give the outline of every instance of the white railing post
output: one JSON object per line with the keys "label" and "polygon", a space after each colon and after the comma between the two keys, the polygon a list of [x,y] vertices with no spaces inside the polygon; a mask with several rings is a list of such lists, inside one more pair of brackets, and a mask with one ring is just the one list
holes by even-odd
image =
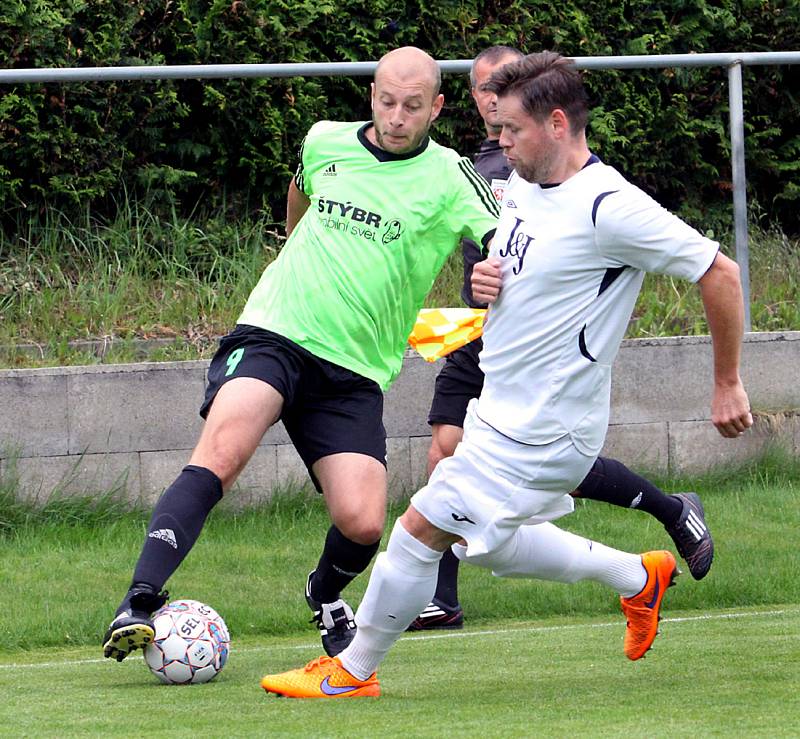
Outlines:
{"label": "white railing post", "polygon": [[748,223],[747,210],[745,165],[744,124],[742,80],[742,66],[740,62],[735,62],[728,67],[729,93],[729,108],[733,196],[734,228],[736,259],[740,269],[744,299],[745,319],[745,331],[751,331]]}

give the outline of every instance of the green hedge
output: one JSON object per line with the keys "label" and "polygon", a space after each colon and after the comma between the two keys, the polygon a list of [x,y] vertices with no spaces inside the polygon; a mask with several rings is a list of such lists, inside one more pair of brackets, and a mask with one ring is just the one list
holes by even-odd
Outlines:
{"label": "green hedge", "polygon": [[[415,44],[441,59],[466,59],[492,43],[506,43],[531,51],[549,48],[574,56],[800,49],[800,5],[793,0],[716,0],[611,3],[588,0],[555,4],[539,0],[414,2],[399,0],[139,0],[5,0],[0,9],[0,46],[4,68],[130,65],[348,61],[374,60],[398,45]],[[0,85],[0,212],[12,223],[43,208],[108,207],[124,193],[142,192],[154,204],[187,210],[198,206],[236,211],[263,209],[281,220],[286,189],[303,133],[317,118],[360,119],[368,117],[367,78],[331,78]],[[726,69],[587,72],[594,105],[590,133],[593,148],[668,205],[702,217],[729,208],[730,186]],[[800,66],[745,68],[746,165],[751,199],[792,233],[798,231],[800,136],[797,124]],[[481,135],[463,76],[445,78],[446,109],[436,128],[437,139],[469,154]]]}

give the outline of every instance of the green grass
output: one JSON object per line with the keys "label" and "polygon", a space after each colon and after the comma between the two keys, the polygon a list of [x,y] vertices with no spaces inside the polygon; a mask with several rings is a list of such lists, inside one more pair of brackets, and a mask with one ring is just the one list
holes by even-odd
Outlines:
{"label": "green grass", "polygon": [[310,637],[236,638],[229,663],[216,681],[202,686],[175,687],[158,685],[137,655],[118,665],[98,658],[96,651],[70,649],[0,658],[0,734],[8,736],[128,736],[142,732],[149,736],[414,737],[557,737],[796,736],[800,723],[800,710],[796,698],[800,608],[788,604],[769,608],[673,612],[662,623],[662,633],[648,658],[630,664],[621,653],[622,625],[619,618],[556,618],[494,623],[491,629],[470,626],[463,632],[435,636],[403,636],[381,668],[382,698],[344,701],[290,701],[267,696],[257,685],[262,673],[294,668],[317,655],[319,645]]}
{"label": "green grass", "polygon": [[[13,237],[0,232],[0,367],[21,367],[137,361],[145,358],[157,361],[208,358],[215,350],[215,338],[231,329],[265,265],[276,256],[283,242],[281,225],[244,216],[236,220],[217,215],[183,218],[173,213],[164,219],[136,202],[124,202],[111,221],[98,220],[88,212],[75,222],[54,211],[18,226]],[[800,330],[800,244],[777,231],[754,225],[750,233],[751,305],[753,331]],[[628,330],[628,338],[708,333],[697,288],[687,283],[659,276],[648,276]],[[455,251],[440,275],[425,305],[432,306],[458,306],[463,275],[460,250]],[[101,355],[74,343],[84,340],[105,341]],[[138,339],[169,339],[168,345],[144,350]],[[730,253],[730,234],[717,235]],[[20,344],[32,345],[28,350],[12,348]]]}
{"label": "green grass", "polygon": [[[800,330],[800,241],[790,239],[777,230],[752,226],[750,236],[750,302],[752,331],[773,331]],[[704,316],[699,291],[695,285],[675,278],[648,274],[630,322],[627,338],[708,334],[708,329]],[[715,236],[720,242],[726,252],[733,257],[732,238],[727,234]]]}
{"label": "green grass", "polygon": [[275,257],[282,240],[270,222],[242,218],[234,224],[219,216],[189,221],[174,214],[170,219],[160,218],[136,203],[124,203],[113,221],[98,221],[87,213],[76,223],[57,213],[48,212],[40,224],[32,221],[19,228],[16,238],[0,237],[0,345],[35,344],[40,350],[40,359],[30,353],[7,351],[6,366],[31,366],[92,361],[92,355],[69,346],[69,342],[91,339],[121,340],[104,359],[119,362],[136,352],[130,339],[175,338],[177,346],[167,350],[168,358],[193,358],[206,355],[214,338],[231,327],[266,263]]}
{"label": "green grass", "polygon": [[[99,641],[110,615],[126,587],[146,529],[147,512],[125,510],[109,496],[94,502],[66,499],[36,509],[12,500],[13,490],[7,489],[0,503],[0,576],[4,594],[25,594],[4,599],[3,614],[17,627],[1,641],[0,652],[63,645],[94,645]],[[316,494],[282,492],[261,508],[238,512],[224,504],[213,512],[198,544],[169,583],[172,596],[202,599],[221,611],[235,634],[246,638],[307,633],[308,614],[299,597],[306,573],[315,566],[328,521],[323,502]],[[737,608],[800,601],[800,583],[795,576],[796,557],[787,556],[800,524],[800,462],[776,453],[758,464],[701,479],[662,481],[667,490],[696,489],[702,496],[718,548],[711,576],[697,583],[686,573],[670,593],[670,606],[678,609]],[[472,625],[491,625],[497,617],[512,619],[570,615],[617,616],[618,605],[603,586],[591,582],[569,587],[554,583],[497,579],[479,568],[466,567],[460,578],[461,595]],[[590,501],[577,501],[576,512],[560,521],[565,528],[628,551],[643,551],[671,544],[659,522],[647,515]],[[359,600],[367,578],[357,578],[348,592],[355,603]],[[390,507],[388,531],[394,517],[405,509],[399,501]]]}
{"label": "green grass", "polygon": [[[384,695],[379,701],[299,702],[268,698],[257,685],[261,674],[297,667],[321,651],[301,595],[305,573],[315,565],[328,520],[318,496],[286,491],[258,510],[215,509],[198,544],[168,585],[174,596],[205,600],[221,612],[232,632],[233,656],[218,680],[205,686],[160,686],[137,655],[118,665],[100,658],[99,638],[125,588],[145,531],[147,513],[125,510],[110,494],[97,500],[56,500],[38,509],[13,500],[13,482],[5,481],[0,497],[0,595],[6,625],[0,651],[0,736],[129,736],[134,731],[182,736],[440,736],[445,732],[467,737],[550,736],[796,736],[800,728],[800,706],[796,699],[800,641],[800,584],[797,579],[796,533],[800,527],[800,461],[775,452],[759,462],[689,480],[661,480],[667,490],[695,489],[702,495],[716,543],[716,560],[709,576],[698,583],[685,573],[665,598],[663,630],[648,658],[632,664],[621,655],[624,624],[615,595],[595,582],[567,585],[521,580],[500,580],[477,568],[462,567],[460,593],[468,621],[465,632],[403,637],[380,670]],[[671,545],[659,523],[645,514],[580,500],[576,512],[560,521],[565,528],[632,552]],[[360,576],[347,591],[352,604],[359,601],[367,580]],[[390,508],[390,522],[405,508],[399,501]]]}

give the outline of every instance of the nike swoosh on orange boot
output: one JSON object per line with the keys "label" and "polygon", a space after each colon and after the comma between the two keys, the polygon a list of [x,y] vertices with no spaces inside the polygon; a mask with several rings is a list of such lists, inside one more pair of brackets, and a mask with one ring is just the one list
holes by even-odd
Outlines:
{"label": "nike swoosh on orange boot", "polygon": [[647,552],[641,555],[643,566],[647,573],[647,580],[643,589],[636,595],[629,598],[620,597],[621,607],[627,619],[627,625],[624,642],[625,655],[632,660],[638,660],[650,649],[658,631],[658,624],[660,620],[660,608],[666,589],[674,584],[674,580],[680,572],[673,555],[667,550]]}
{"label": "nike swoosh on orange boot", "polygon": [[380,697],[380,686],[375,672],[363,681],[355,677],[343,667],[338,657],[322,656],[308,663],[305,667],[277,674],[263,676],[260,685],[266,691],[283,697],[302,698],[337,698],[360,697]]}

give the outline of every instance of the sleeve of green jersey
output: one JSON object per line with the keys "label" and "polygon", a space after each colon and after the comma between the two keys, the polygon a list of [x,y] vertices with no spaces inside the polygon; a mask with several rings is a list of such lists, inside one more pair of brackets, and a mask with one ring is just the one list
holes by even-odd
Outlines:
{"label": "sleeve of green jersey", "polygon": [[460,158],[455,163],[454,179],[455,183],[455,191],[451,207],[447,215],[450,224],[454,232],[486,247],[495,230],[500,207],[489,184],[475,169],[471,161],[466,158]]}
{"label": "sleeve of green jersey", "polygon": [[327,121],[319,121],[310,128],[301,146],[298,166],[295,176],[295,183],[299,190],[309,196],[314,193],[313,181],[321,166],[321,152],[328,150],[334,145],[331,135],[335,134],[337,124]]}
{"label": "sleeve of green jersey", "polygon": [[313,178],[319,158],[318,150],[321,136],[330,126],[324,121],[319,121],[309,129],[301,145],[298,166],[295,176],[295,183],[299,190],[309,196],[313,194]]}
{"label": "sleeve of green jersey", "polygon": [[294,177],[295,186],[302,192],[306,194],[310,194],[306,190],[306,176],[304,161],[304,154],[306,146],[307,136],[303,140],[300,147],[298,156],[299,160]]}

